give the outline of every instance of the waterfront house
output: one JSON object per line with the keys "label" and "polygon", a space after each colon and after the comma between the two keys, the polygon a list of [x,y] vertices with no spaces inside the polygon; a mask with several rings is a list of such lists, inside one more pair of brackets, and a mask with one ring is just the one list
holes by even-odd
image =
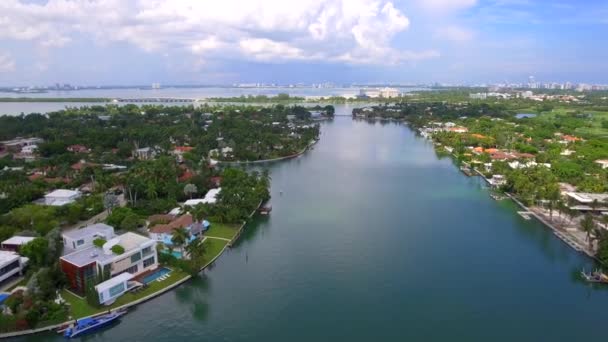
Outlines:
{"label": "waterfront house", "polygon": [[127,272],[135,276],[157,268],[158,264],[156,248],[156,242],[149,238],[130,232],[120,235],[106,241],[100,238],[101,248],[96,244],[87,248],[79,249],[60,258],[61,269],[66,276],[70,290],[80,295],[85,293],[86,285],[89,281],[93,281],[99,275],[108,275],[112,278],[122,273]]}
{"label": "waterfront house", "polygon": [[28,262],[28,258],[19,256],[17,253],[9,251],[0,251],[0,284],[4,283],[10,278],[16,275],[21,275],[24,269]]}
{"label": "waterfront house", "polygon": [[51,206],[61,206],[73,203],[82,196],[82,192],[75,190],[61,189],[57,189],[48,194],[44,196],[44,200],[43,204]]}
{"label": "waterfront house", "polygon": [[506,179],[504,175],[500,175],[496,174],[497,175],[493,175],[492,178],[488,179],[489,184],[494,188],[497,188],[505,184],[506,184]]}
{"label": "waterfront house", "polygon": [[187,200],[184,204],[184,206],[189,207],[193,207],[199,204],[215,204],[217,201],[217,197],[220,192],[221,192],[221,188],[215,188],[217,189],[212,189],[208,191],[204,198],[200,199],[193,199]]}
{"label": "waterfront house", "polygon": [[80,229],[70,230],[62,233],[63,243],[66,254],[73,252],[73,251],[91,247],[94,240],[100,238],[106,240],[112,239],[115,235],[113,227],[102,223],[97,223]]}
{"label": "waterfront house", "polygon": [[150,228],[149,232],[151,238],[159,243],[162,243],[166,245],[173,245],[172,239],[174,231],[178,229],[185,229],[189,234],[189,241],[193,240],[200,235],[210,227],[210,223],[206,220],[199,222],[195,222],[190,214],[185,214],[168,223],[164,224],[158,224]]}
{"label": "waterfront house", "polygon": [[595,193],[573,192],[564,192],[563,194],[570,199],[568,206],[570,209],[575,210],[586,212],[594,211],[599,212],[608,211],[608,205],[606,204],[608,200],[608,193]]}
{"label": "waterfront house", "polygon": [[4,241],[0,244],[0,248],[5,251],[19,252],[19,249],[24,245],[30,242],[35,239],[34,237],[18,236],[14,236]]}
{"label": "waterfront house", "polygon": [[128,272],[124,272],[99,284],[94,287],[98,295],[99,303],[103,305],[110,305],[114,303],[117,298],[134,287],[136,283],[129,281],[134,278],[134,275]]}

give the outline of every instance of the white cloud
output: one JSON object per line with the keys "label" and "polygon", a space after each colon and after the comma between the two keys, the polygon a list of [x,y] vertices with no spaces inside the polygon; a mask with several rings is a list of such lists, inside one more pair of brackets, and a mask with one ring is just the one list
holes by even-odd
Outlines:
{"label": "white cloud", "polygon": [[436,37],[452,41],[461,42],[469,41],[473,39],[475,35],[473,31],[463,27],[453,25],[444,27],[437,29],[436,33]]}
{"label": "white cloud", "polygon": [[3,53],[0,53],[0,73],[7,72],[11,72],[15,70],[15,63],[13,59],[7,54]]}
{"label": "white cloud", "polygon": [[420,6],[425,9],[431,11],[438,13],[442,13],[469,8],[474,6],[477,4],[477,0],[418,0]]}
{"label": "white cloud", "polygon": [[[294,1],[272,0],[233,0],[211,1],[183,0],[139,0],[133,1],[111,0],[49,0],[45,4],[23,3],[18,0],[1,0],[0,5],[0,38],[33,42],[45,48],[61,47],[83,37],[104,44],[119,41],[129,43],[149,52],[182,51],[204,58],[210,59],[228,55],[233,58],[271,61],[300,60],[322,60],[352,63],[370,63],[375,64],[396,63],[435,57],[437,52],[400,51],[392,46],[392,40],[400,33],[408,29],[410,24],[409,18],[389,0],[304,0]],[[456,0],[461,2],[473,0]]]}

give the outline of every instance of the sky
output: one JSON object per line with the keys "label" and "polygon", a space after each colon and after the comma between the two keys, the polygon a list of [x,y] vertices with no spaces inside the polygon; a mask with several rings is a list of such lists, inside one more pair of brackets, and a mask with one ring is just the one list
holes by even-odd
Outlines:
{"label": "sky", "polygon": [[265,83],[422,83],[437,82],[466,84],[526,81],[531,74],[543,82],[578,82],[608,84],[608,0],[265,0],[0,0],[0,86],[48,85],[58,83],[85,85],[220,84],[260,82]]}

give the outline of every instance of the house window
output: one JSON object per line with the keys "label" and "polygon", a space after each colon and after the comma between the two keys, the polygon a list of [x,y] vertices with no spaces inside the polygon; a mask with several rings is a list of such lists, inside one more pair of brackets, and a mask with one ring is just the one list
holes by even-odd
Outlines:
{"label": "house window", "polygon": [[[134,265],[125,270],[124,272],[127,272],[132,274],[136,274],[138,271],[138,265],[136,265],[138,264]],[[123,273],[122,271],[121,273]]]}
{"label": "house window", "polygon": [[151,253],[152,251],[152,247],[147,247],[143,249],[142,250],[142,254],[145,256]]}
{"label": "house window", "polygon": [[144,268],[149,267],[149,266],[154,264],[155,262],[155,257],[153,256],[149,258],[144,260],[143,262],[143,266]]}
{"label": "house window", "polygon": [[101,292],[99,294],[99,302],[102,303],[104,302],[104,294],[105,293]]}
{"label": "house window", "polygon": [[84,239],[79,239],[81,240],[77,240],[76,245],[77,243],[77,246],[83,245],[84,243]]}
{"label": "house window", "polygon": [[114,286],[109,289],[109,293],[110,297],[114,297],[118,295],[119,295],[125,291],[125,287],[124,283],[121,283]]}
{"label": "house window", "polygon": [[5,266],[0,269],[0,276],[1,276],[17,268],[19,268],[20,264],[18,259],[13,262]]}
{"label": "house window", "polygon": [[138,253],[131,255],[131,263],[134,263],[139,261],[140,259],[141,261],[141,255],[138,251]]}

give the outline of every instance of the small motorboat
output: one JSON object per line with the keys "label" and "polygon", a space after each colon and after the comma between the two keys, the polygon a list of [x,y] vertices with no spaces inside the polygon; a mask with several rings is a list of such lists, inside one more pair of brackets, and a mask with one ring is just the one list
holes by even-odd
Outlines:
{"label": "small motorboat", "polygon": [[106,326],[112,323],[117,321],[120,317],[126,313],[126,310],[121,310],[112,312],[94,317],[85,318],[77,320],[73,326],[67,328],[64,332],[64,337],[68,338],[72,338],[80,336],[84,334],[89,333]]}
{"label": "small motorboat", "polygon": [[582,272],[581,270],[581,276],[587,281],[593,283],[601,283],[608,284],[608,276],[605,274],[599,271],[595,271],[591,272],[588,273],[583,270]]}

